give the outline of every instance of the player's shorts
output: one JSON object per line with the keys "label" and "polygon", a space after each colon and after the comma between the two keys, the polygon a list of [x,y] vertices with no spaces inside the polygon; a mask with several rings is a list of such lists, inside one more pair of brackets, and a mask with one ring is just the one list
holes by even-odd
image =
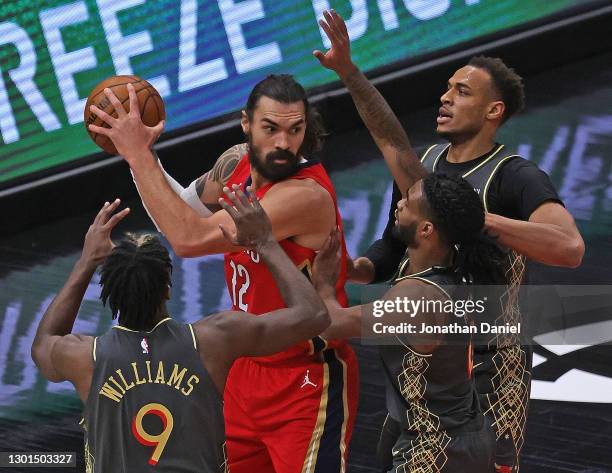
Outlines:
{"label": "player's shorts", "polygon": [[389,413],[387,415],[381,429],[377,446],[377,459],[379,470],[382,473],[389,471],[393,464],[393,447],[398,440],[401,434],[401,426],[399,422],[391,417]]}
{"label": "player's shorts", "polygon": [[499,472],[515,473],[519,471],[519,462],[520,452],[524,442],[525,429],[530,392],[532,357],[532,347],[528,346],[513,345],[508,347],[486,350],[476,347],[474,354],[474,368],[473,372],[480,405],[496,438],[495,463],[500,466]]}
{"label": "player's shorts", "polygon": [[493,469],[493,459],[495,444],[495,440],[491,430],[482,415],[478,415],[468,426],[462,426],[460,432],[446,431],[419,434],[412,432],[402,431],[392,450],[393,458],[393,464],[388,473],[491,473]]}
{"label": "player's shorts", "polygon": [[353,351],[347,344],[339,348],[326,350],[315,355],[274,362],[263,362],[247,358],[237,360],[230,371],[224,395],[224,412],[226,429],[228,462],[231,473],[328,473],[345,472],[349,445],[356,414],[359,382],[357,361]]}

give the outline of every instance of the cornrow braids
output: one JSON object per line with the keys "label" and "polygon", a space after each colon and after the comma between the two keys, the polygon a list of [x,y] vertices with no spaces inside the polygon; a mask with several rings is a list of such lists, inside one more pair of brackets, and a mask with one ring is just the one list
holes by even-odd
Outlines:
{"label": "cornrow braids", "polygon": [[156,236],[149,234],[138,236],[134,234],[128,234],[115,247],[102,266],[100,284],[102,288],[100,297],[104,305],[108,304],[111,310],[113,319],[118,318],[121,325],[133,330],[147,330],[151,328],[154,320],[167,296],[167,291],[171,283],[172,264],[168,251]]}

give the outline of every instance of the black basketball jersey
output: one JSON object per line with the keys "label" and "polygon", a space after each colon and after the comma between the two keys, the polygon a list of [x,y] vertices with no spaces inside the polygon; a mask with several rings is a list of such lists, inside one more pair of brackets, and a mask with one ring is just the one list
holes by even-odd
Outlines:
{"label": "black basketball jersey", "polygon": [[201,361],[192,327],[167,318],[158,323],[151,332],[135,331],[117,325],[94,341],[94,368],[91,387],[85,406],[84,416],[86,469],[88,473],[188,472],[217,473],[225,471],[224,443],[225,439],[222,400]]}
{"label": "black basketball jersey", "polygon": [[[492,422],[491,426],[497,437],[496,462],[501,465],[519,465],[519,455],[523,442],[529,397],[531,354],[530,346],[521,347],[521,336],[517,333],[488,334],[481,332],[474,338],[474,381],[483,411]],[[474,290],[474,297],[491,301],[499,300],[500,304],[488,304],[481,320],[499,326],[525,324],[519,302],[519,292],[526,273],[525,257],[513,250],[507,250],[506,286],[479,287]],[[503,209],[495,208],[492,196],[492,182],[506,163],[519,162],[523,159],[501,145],[497,145],[484,159],[475,160],[472,166],[467,164],[461,175],[471,184],[478,193],[486,211],[498,212]],[[449,145],[440,144],[430,147],[420,160],[429,172],[441,172],[439,164],[445,159]],[[546,195],[546,200],[558,200],[554,189]],[[543,200],[539,199],[535,204],[539,205]]]}
{"label": "black basketball jersey", "polygon": [[[482,298],[486,297],[490,300],[499,300],[503,302],[500,306],[488,305],[482,320],[497,326],[509,325],[515,327],[521,322],[521,314],[519,304],[519,296],[520,286],[525,276],[526,266],[526,258],[512,249],[503,248],[507,253],[507,269],[506,274],[507,284],[505,288],[501,286],[484,290],[475,296]],[[485,212],[489,212],[489,193],[491,183],[503,165],[511,159],[523,159],[500,143],[492,151],[484,160],[480,160],[463,173],[462,177],[470,183],[478,194],[483,204]],[[509,333],[507,334],[480,334],[475,341],[476,350],[479,351],[520,344],[520,334]],[[431,172],[439,172],[438,165],[445,157],[450,146],[449,144],[438,144],[427,149],[421,160],[426,169]]]}
{"label": "black basketball jersey", "polygon": [[[472,358],[471,335],[467,329],[464,333],[445,334],[445,340],[430,354],[421,354],[405,343],[379,347],[385,373],[387,389],[386,395],[387,405],[390,416],[402,425],[403,430],[423,434],[435,434],[446,431],[458,431],[467,426],[475,419],[479,412],[478,404],[472,377]],[[425,271],[409,275],[402,274],[407,261],[403,262],[393,284],[409,278],[421,280],[435,286],[452,298],[453,294],[448,292],[451,287],[457,287],[459,283],[456,274],[448,268],[431,268]],[[468,322],[462,317],[451,316],[447,323],[468,326]]]}

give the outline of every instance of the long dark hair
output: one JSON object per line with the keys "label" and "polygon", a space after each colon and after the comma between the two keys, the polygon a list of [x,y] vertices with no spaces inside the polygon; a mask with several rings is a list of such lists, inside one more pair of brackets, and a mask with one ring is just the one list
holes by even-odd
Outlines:
{"label": "long dark hair", "polygon": [[442,174],[430,174],[423,179],[423,187],[427,208],[423,209],[447,243],[457,247],[457,254],[455,265],[460,277],[478,284],[506,284],[506,275],[507,263],[506,253],[498,246],[493,238],[484,231],[485,214],[483,205],[477,193],[467,181],[459,176],[455,177]]}
{"label": "long dark hair", "polygon": [[321,149],[325,132],[321,116],[314,106],[309,104],[306,92],[302,86],[296,81],[292,75],[286,74],[272,75],[268,76],[254,86],[249,96],[245,107],[245,111],[249,120],[252,120],[254,111],[261,97],[265,96],[282,103],[287,104],[302,101],[304,105],[306,118],[306,126],[304,139],[300,151],[303,155],[308,156]]}
{"label": "long dark hair", "polygon": [[125,238],[121,240],[107,257],[101,269],[100,285],[102,286],[101,299],[104,305],[108,302],[113,319],[119,317],[119,324],[133,330],[147,330],[152,328],[152,323],[158,315],[163,302],[167,297],[171,279],[172,266],[170,257],[167,250],[156,236],[148,234],[139,236],[132,234],[127,234]]}

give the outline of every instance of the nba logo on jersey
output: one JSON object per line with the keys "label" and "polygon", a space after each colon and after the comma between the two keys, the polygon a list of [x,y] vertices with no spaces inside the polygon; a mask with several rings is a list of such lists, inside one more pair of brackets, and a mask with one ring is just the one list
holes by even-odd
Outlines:
{"label": "nba logo on jersey", "polygon": [[149,346],[146,338],[143,338],[141,342],[142,352],[144,354],[149,354]]}

